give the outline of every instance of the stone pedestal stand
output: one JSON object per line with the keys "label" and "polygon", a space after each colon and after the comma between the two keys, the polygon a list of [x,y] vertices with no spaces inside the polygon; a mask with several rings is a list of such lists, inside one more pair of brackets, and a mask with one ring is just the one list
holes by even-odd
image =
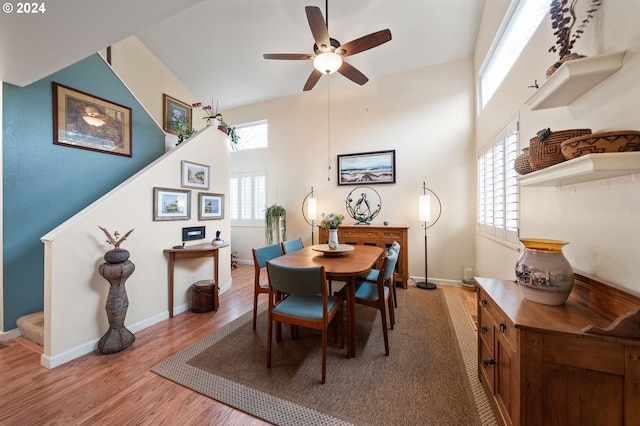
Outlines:
{"label": "stone pedestal stand", "polygon": [[[99,342],[98,347],[103,353],[107,354],[119,352],[127,348],[135,341],[135,337],[124,325],[125,318],[129,303],[125,287],[125,283],[135,270],[135,266],[131,261],[127,260],[115,263],[110,263],[109,260],[120,260],[122,257],[114,259],[105,255],[107,262],[99,266],[99,273],[103,277],[111,284],[106,304],[106,310],[109,323],[109,329]],[[127,251],[120,249],[118,252]]]}

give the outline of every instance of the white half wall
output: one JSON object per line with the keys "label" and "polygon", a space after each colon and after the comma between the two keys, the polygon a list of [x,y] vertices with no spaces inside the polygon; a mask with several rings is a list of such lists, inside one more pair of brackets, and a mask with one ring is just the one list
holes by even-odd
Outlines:
{"label": "white half wall", "polygon": [[[162,251],[182,242],[182,227],[206,226],[206,239],[186,244],[210,242],[218,229],[224,239],[230,240],[230,219],[198,221],[198,192],[229,194],[229,165],[230,143],[228,137],[220,131],[206,128],[160,158],[43,237],[45,249],[45,343],[41,364],[50,369],[97,348],[98,339],[109,329],[105,307],[110,284],[98,274],[98,266],[104,262],[102,255],[111,248],[99,226],[105,227],[112,233],[117,230],[122,234],[135,227],[135,230],[121,246],[131,252],[130,259],[137,267],[126,283],[129,305],[124,325],[138,330],[168,317],[168,289],[167,258]],[[177,260],[175,270],[174,305],[178,313],[189,307],[191,280],[212,279],[212,258]],[[191,190],[190,220],[154,221],[153,200],[154,187]],[[181,163],[184,159],[210,167],[210,181],[208,190],[181,188]],[[219,286],[223,288],[231,285],[230,246],[219,250]],[[225,196],[225,212],[228,211],[228,198]]]}

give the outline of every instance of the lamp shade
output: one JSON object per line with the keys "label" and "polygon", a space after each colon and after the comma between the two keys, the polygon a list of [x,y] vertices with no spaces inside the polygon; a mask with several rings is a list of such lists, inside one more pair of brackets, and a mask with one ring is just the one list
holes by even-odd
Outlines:
{"label": "lamp shade", "polygon": [[338,54],[331,52],[326,52],[324,53],[318,54],[314,60],[314,66],[316,69],[324,74],[331,74],[337,71],[342,65],[342,58]]}
{"label": "lamp shade", "polygon": [[316,220],[317,218],[317,199],[313,197],[307,199],[307,215],[309,220]]}
{"label": "lamp shade", "polygon": [[421,195],[419,199],[419,221],[427,222],[431,220],[431,213],[430,211],[431,199],[430,195]]}

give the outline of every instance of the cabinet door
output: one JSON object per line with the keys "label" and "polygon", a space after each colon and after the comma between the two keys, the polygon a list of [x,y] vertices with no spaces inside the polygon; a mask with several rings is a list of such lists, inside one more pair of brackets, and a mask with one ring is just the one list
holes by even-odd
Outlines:
{"label": "cabinet door", "polygon": [[516,396],[518,383],[517,378],[518,374],[516,360],[516,352],[506,338],[504,334],[496,332],[495,335],[495,355],[497,364],[495,370],[495,386],[494,393],[498,406],[507,425],[513,425],[517,408]]}

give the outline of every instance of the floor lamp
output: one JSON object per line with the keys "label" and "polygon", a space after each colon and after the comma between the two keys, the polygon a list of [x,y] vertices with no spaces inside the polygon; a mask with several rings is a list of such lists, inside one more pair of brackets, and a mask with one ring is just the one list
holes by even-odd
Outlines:
{"label": "floor lamp", "polygon": [[[312,186],[311,191],[307,194],[303,200],[302,207],[302,213],[305,220],[311,227],[312,246],[314,243],[314,222],[317,218],[317,200],[314,196],[314,191]],[[307,204],[306,215],[305,212],[305,202]]]}
{"label": "floor lamp", "polygon": [[[420,196],[419,201],[419,217],[420,221],[424,222],[423,226],[424,230],[424,242],[425,264],[425,281],[416,283],[418,288],[429,290],[435,290],[437,285],[428,281],[427,231],[427,229],[433,226],[440,218],[442,211],[442,206],[439,197],[431,190],[426,187],[425,182],[423,182],[423,195]],[[429,225],[426,224],[431,221],[431,195],[426,193],[427,191],[434,195],[438,202],[439,210],[436,219]]]}

